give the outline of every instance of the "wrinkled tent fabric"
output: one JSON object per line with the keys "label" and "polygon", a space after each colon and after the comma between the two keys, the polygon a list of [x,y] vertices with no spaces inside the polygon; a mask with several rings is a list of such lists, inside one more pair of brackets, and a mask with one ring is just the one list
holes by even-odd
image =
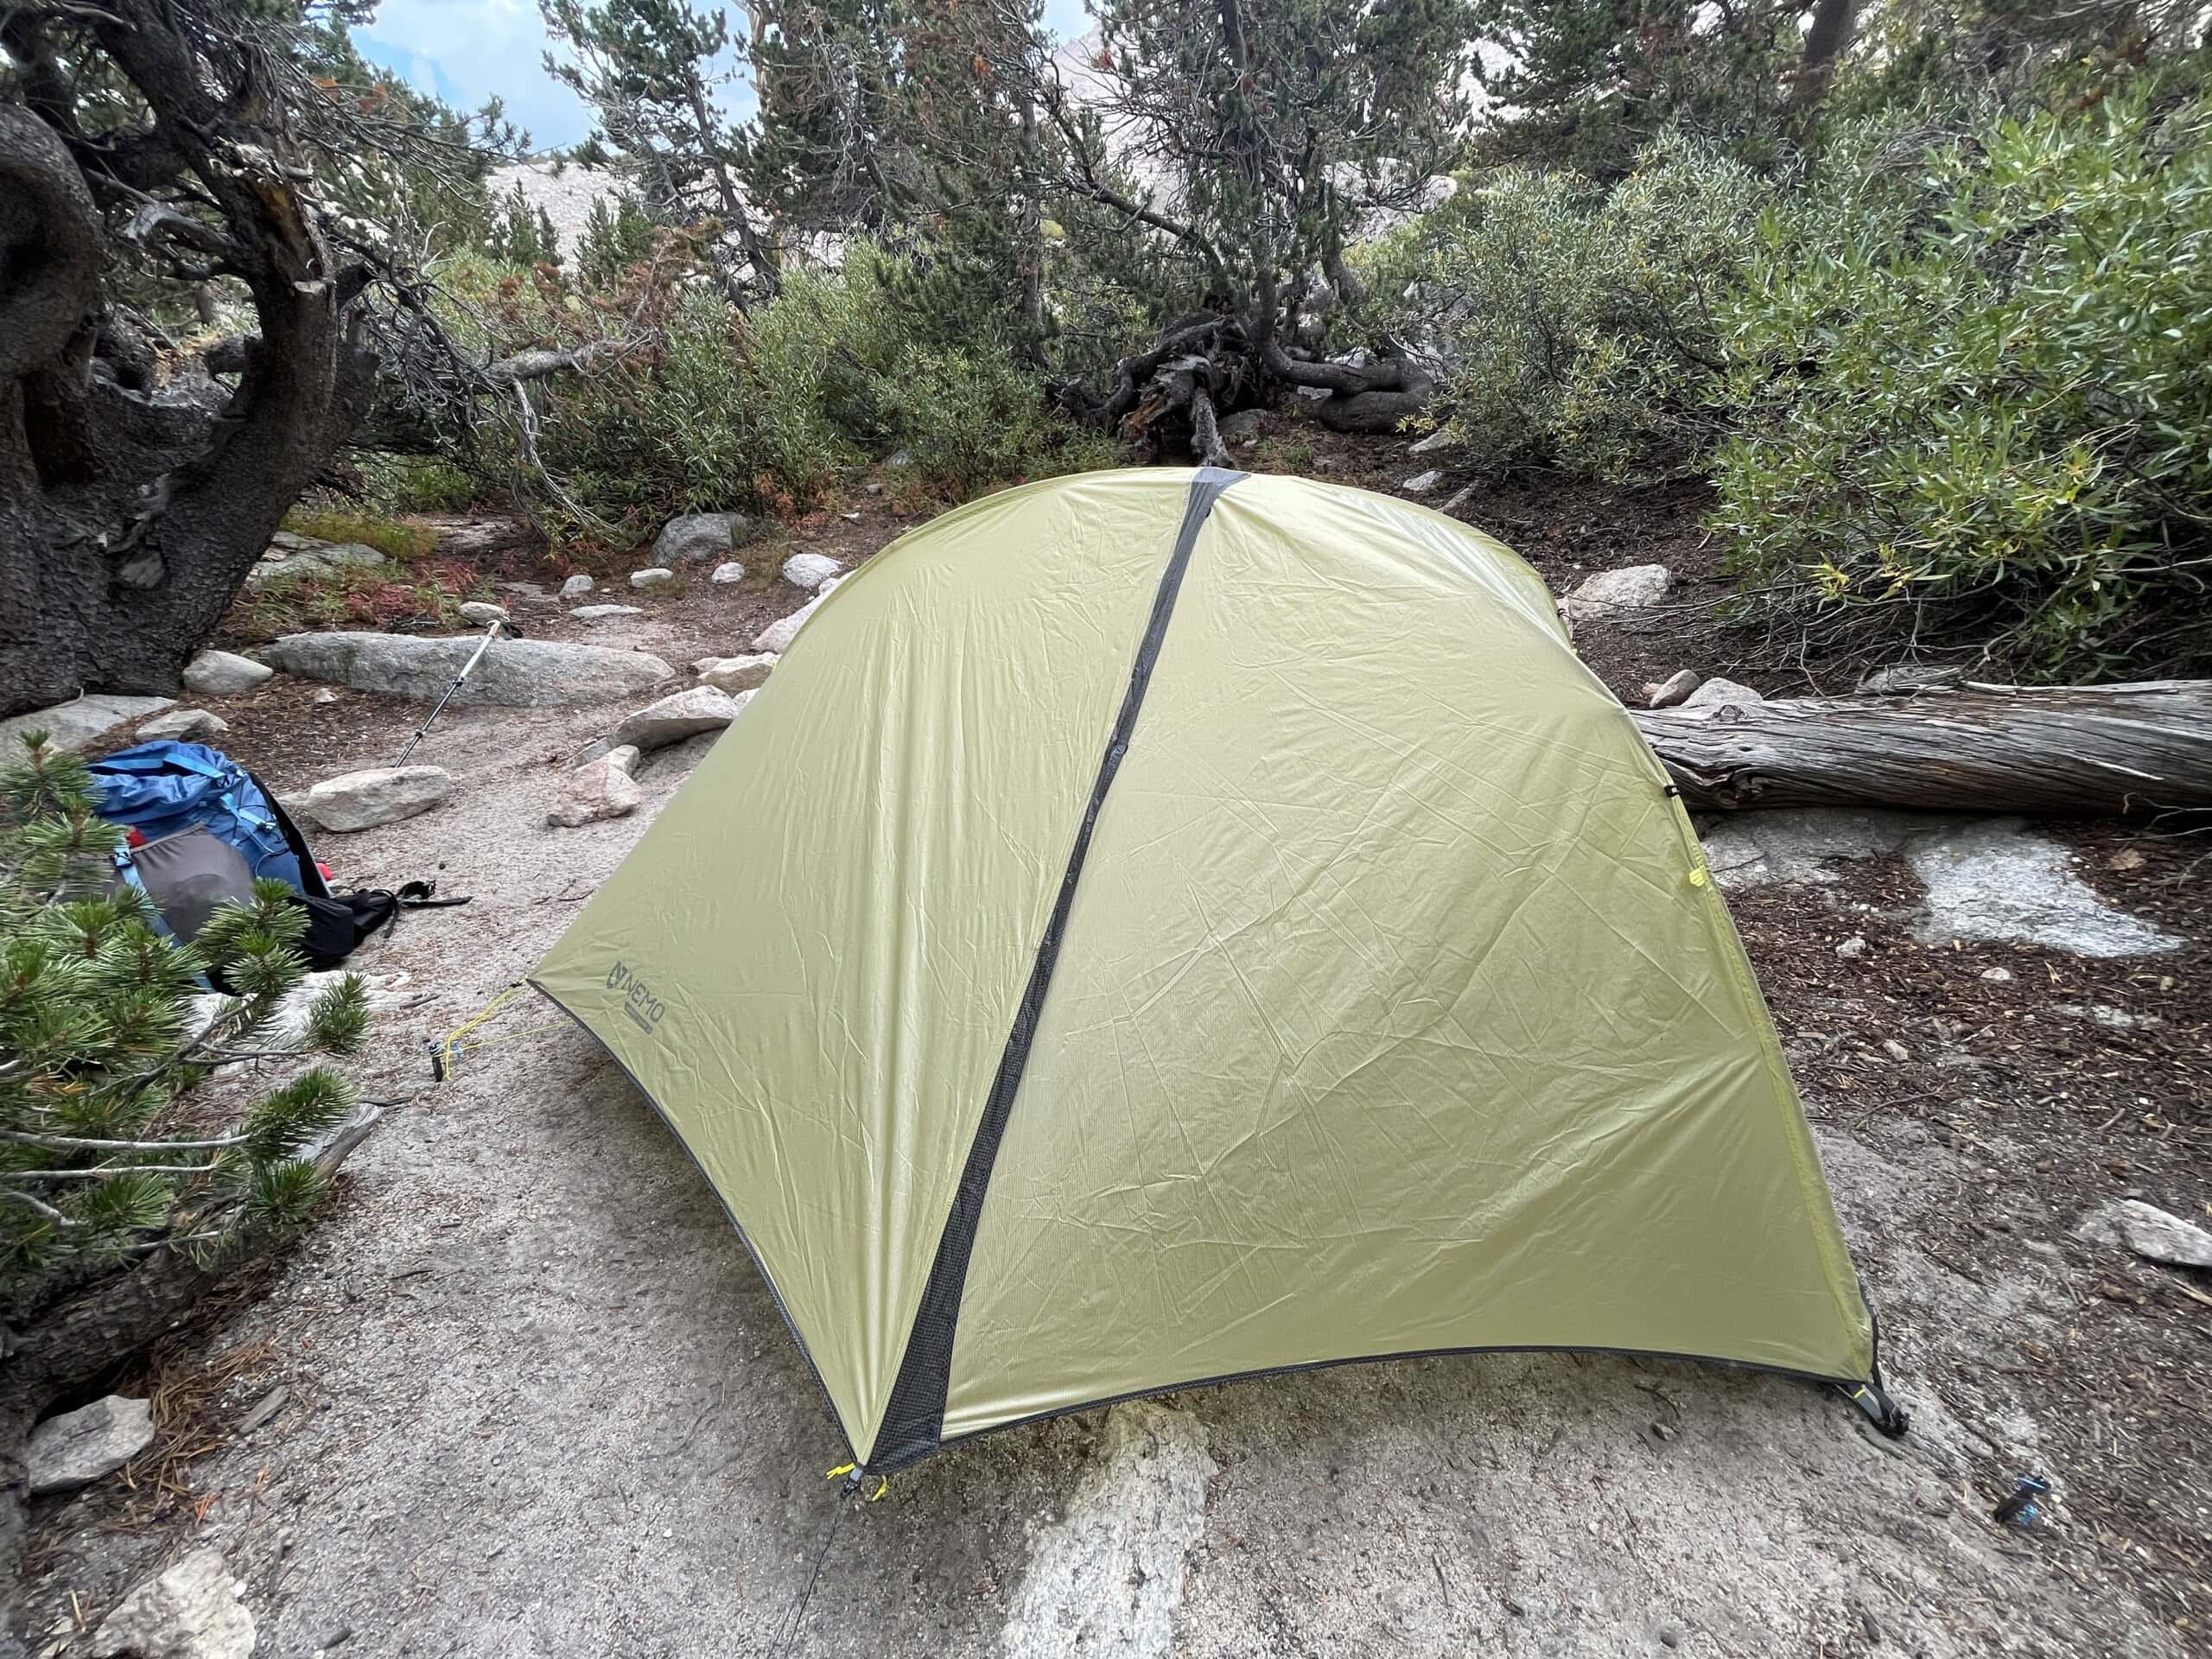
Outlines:
{"label": "wrinkled tent fabric", "polygon": [[1603,1350],[1711,1358],[1829,1380],[1878,1402],[1872,1327],[1772,1027],[1687,817],[1626,712],[1573,653],[1543,582],[1499,543],[1421,506],[1300,478],[1131,469],[1044,481],[980,500],[912,532],[845,582],[540,967],[533,982],[606,1044],[684,1141],[750,1244],[862,1466],[897,1468],[957,1439],[1032,1418],[1205,1380],[1391,1355],[1506,1347]]}

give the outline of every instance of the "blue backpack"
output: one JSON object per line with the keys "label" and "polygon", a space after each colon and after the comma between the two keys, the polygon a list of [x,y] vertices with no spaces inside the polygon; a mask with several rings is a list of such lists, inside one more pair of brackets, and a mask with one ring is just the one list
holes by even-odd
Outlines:
{"label": "blue backpack", "polygon": [[[254,778],[230,758],[202,745],[165,741],[143,743],[92,763],[100,817],[137,831],[149,844],[196,828],[239,854],[251,877],[279,879],[303,896],[328,897],[329,891],[298,832]],[[137,886],[131,849],[118,854],[118,875]]]}
{"label": "blue backpack", "polygon": [[291,888],[308,916],[300,948],[312,969],[334,969],[368,936],[392,922],[400,908],[443,907],[468,900],[435,898],[435,882],[408,882],[395,892],[369,888],[334,894],[299,830],[255,777],[230,758],[202,745],[162,741],[124,749],[91,764],[100,817],[136,832],[133,843],[115,854],[117,880],[147,894],[162,931],[188,944],[223,903],[249,904],[254,879],[278,879]]}

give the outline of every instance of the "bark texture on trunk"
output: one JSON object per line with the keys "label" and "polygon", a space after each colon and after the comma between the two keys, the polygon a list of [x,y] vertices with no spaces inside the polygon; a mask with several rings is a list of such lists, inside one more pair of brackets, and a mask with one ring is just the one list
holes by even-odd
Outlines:
{"label": "bark texture on trunk", "polygon": [[2212,809],[2212,681],[2159,681],[2099,686],[2041,688],[1967,685],[1896,696],[1777,700],[1757,704],[1634,712],[1635,720],[1693,810],[1846,805],[2088,816]]}

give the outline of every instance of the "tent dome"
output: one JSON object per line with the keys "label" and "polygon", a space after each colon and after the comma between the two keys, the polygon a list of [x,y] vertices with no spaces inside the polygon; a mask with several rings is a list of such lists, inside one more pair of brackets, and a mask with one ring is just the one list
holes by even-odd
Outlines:
{"label": "tent dome", "polygon": [[824,601],[764,686],[543,962],[533,981],[611,1049],[691,1151],[755,1253],[861,1465],[889,1470],[982,1430],[1182,1384],[1356,1359],[1496,1347],[1603,1350],[1713,1358],[1839,1382],[1895,1429],[1875,1378],[1873,1332],[1776,1037],[1692,828],[1629,715],[1574,654],[1542,582],[1497,541],[1421,506],[1303,478],[1128,468],[1042,481],[971,503],[903,537]]}

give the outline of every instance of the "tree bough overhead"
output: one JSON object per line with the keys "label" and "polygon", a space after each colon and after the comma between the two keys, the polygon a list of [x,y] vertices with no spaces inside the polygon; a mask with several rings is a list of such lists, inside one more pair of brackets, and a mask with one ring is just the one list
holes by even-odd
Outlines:
{"label": "tree bough overhead", "polygon": [[[405,360],[429,320],[395,226],[359,217],[380,194],[372,185],[410,171],[480,193],[482,161],[466,125],[427,126],[421,101],[365,74],[337,26],[363,10],[354,0],[296,9],[244,0],[105,0],[98,6],[27,0],[0,16],[0,713],[50,703],[88,688],[168,691],[304,487],[361,423],[378,395],[378,359]],[[251,313],[251,327],[226,331],[207,321],[226,308]]]}

